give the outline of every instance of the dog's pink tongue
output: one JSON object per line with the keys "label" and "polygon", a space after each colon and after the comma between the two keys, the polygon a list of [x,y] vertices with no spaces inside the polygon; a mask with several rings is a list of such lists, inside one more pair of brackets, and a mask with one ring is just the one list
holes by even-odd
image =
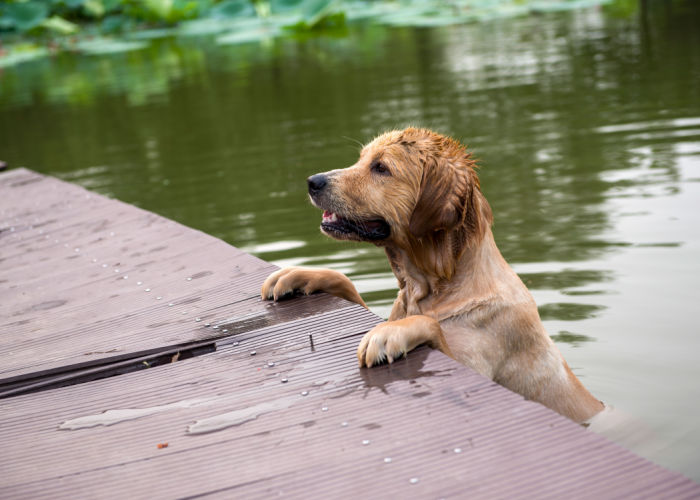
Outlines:
{"label": "dog's pink tongue", "polygon": [[323,213],[323,218],[330,218],[332,216],[332,212],[325,210]]}

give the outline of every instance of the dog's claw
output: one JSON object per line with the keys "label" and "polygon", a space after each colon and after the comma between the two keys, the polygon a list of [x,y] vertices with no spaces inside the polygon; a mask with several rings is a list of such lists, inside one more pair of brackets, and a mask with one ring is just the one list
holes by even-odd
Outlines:
{"label": "dog's claw", "polygon": [[387,345],[387,339],[386,335],[387,331],[385,324],[380,324],[375,327],[366,334],[361,341],[358,347],[358,358],[361,368],[363,365],[369,368],[376,365],[380,364],[386,360],[390,363],[394,360],[393,352],[388,352]]}
{"label": "dog's claw", "polygon": [[294,291],[294,272],[297,268],[285,268],[272,273],[267,278],[264,282],[261,289],[261,296],[262,300],[272,300],[276,302],[282,298],[293,293]]}
{"label": "dog's claw", "polygon": [[360,366],[372,367],[386,362],[390,364],[404,356],[414,348],[431,340],[429,329],[431,322],[439,329],[439,324],[433,319],[418,316],[379,324],[365,334],[359,345],[357,354]]}

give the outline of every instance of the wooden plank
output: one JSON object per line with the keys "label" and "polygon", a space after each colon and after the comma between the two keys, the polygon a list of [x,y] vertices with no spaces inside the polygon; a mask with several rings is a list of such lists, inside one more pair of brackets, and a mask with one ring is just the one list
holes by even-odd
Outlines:
{"label": "wooden plank", "polygon": [[[324,294],[271,304],[256,296],[263,277],[274,267],[220,241],[144,211],[22,169],[0,175],[0,251],[1,287],[0,370],[6,397],[0,401],[0,498],[162,498],[201,497],[383,498],[390,494],[412,497],[523,498],[700,498],[700,485],[649,462],[541,406],[528,401],[434,351],[422,348],[390,366],[358,370],[354,352],[361,336],[381,319],[359,306]],[[213,351],[169,364],[172,355],[188,346]],[[79,428],[86,417],[105,423],[116,413],[123,418],[110,424]],[[16,396],[17,390],[45,389],[70,380],[84,383]],[[128,372],[132,366],[157,357],[163,365]]]}
{"label": "wooden plank", "polygon": [[[248,498],[267,496],[354,498],[384,498],[388,493],[412,497],[525,498],[613,498],[612,491],[633,498],[662,484],[665,498],[700,497],[700,487],[682,476],[674,475],[535,403],[529,402],[435,352],[423,348],[393,366],[359,370],[352,355],[358,339],[375,318],[353,306],[340,315],[333,311],[287,324],[256,331],[236,345],[221,345],[217,352],[151,370],[11,399],[10,407],[4,409],[0,438],[4,444],[0,497],[73,497],[116,498],[125,496],[168,498],[207,495]],[[77,418],[126,408],[157,409],[150,415],[112,425],[61,431],[58,425]],[[207,434],[189,434],[187,426],[236,411],[251,411],[249,420]],[[310,346],[307,332],[314,332],[314,351]],[[158,449],[157,444],[168,442],[168,448]]]}
{"label": "wooden plank", "polygon": [[[276,268],[213,237],[137,208],[87,192],[82,188],[21,169],[2,174],[0,185],[0,198],[4,200],[0,225],[0,238],[3,287],[0,291],[0,357],[0,385],[140,356],[160,349],[222,336],[225,329],[232,333],[277,321],[300,312],[296,307],[274,305],[257,300],[261,279]],[[313,307],[337,307],[337,302],[326,299]],[[206,322],[222,326],[217,330],[202,328]]]}

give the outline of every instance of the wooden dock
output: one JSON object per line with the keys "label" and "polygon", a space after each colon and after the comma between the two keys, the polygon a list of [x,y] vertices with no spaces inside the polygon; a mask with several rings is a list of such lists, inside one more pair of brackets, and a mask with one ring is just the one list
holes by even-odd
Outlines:
{"label": "wooden dock", "polygon": [[358,306],[324,294],[276,303],[262,302],[258,295],[262,280],[274,267],[217,239],[135,207],[91,193],[79,187],[20,168],[0,176],[0,498],[267,498],[281,496],[295,498],[538,498],[700,498],[700,485],[642,458],[535,403],[529,402],[436,352],[423,347],[394,365],[359,370],[355,356],[356,343],[380,318]]}

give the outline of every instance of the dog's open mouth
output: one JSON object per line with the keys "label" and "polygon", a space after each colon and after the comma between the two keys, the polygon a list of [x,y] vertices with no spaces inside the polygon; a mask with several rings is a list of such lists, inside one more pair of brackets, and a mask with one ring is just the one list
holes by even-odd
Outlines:
{"label": "dog's open mouth", "polygon": [[342,239],[347,239],[355,237],[359,237],[359,239],[375,241],[387,238],[390,234],[390,227],[383,219],[363,220],[353,220],[342,217],[332,212],[325,210],[323,214],[321,225],[321,230],[330,236]]}

